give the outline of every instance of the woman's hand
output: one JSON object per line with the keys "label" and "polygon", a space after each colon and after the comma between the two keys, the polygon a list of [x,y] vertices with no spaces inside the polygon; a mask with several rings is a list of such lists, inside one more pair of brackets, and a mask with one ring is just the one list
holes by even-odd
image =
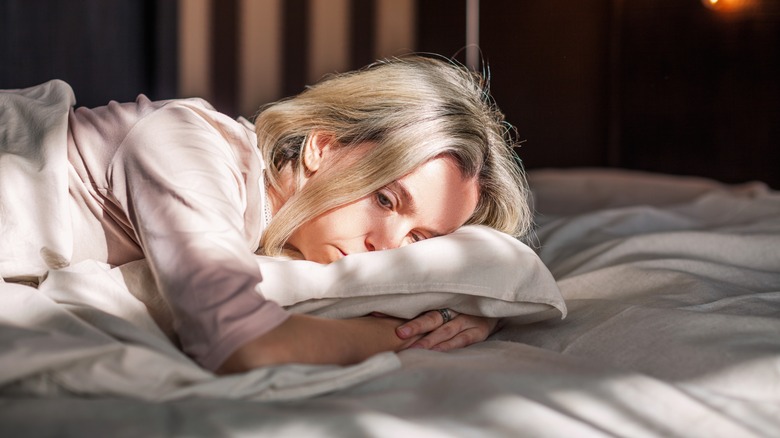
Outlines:
{"label": "woman's hand", "polygon": [[[420,348],[438,351],[446,351],[467,346],[484,340],[496,329],[499,319],[460,314],[452,310],[446,309],[446,311],[433,310],[424,313],[400,326],[395,330],[400,339],[411,339],[418,336],[425,335],[408,348]],[[449,314],[449,321],[445,321],[445,313]]]}
{"label": "woman's hand", "polygon": [[294,314],[276,328],[238,348],[217,370],[218,374],[241,372],[264,366],[289,363],[328,364],[347,365],[357,363],[383,351],[399,351],[407,348],[421,337],[412,334],[400,339],[396,330],[405,320],[389,317],[367,316],[358,318],[339,320],[328,319],[298,314]]}

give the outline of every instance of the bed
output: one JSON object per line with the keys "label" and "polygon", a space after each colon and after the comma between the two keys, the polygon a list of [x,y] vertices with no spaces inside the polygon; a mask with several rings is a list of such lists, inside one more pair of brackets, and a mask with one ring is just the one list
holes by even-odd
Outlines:
{"label": "bed", "polygon": [[[552,282],[565,303],[517,304],[534,311],[512,313],[487,341],[450,353],[416,350],[381,354],[353,367],[311,367],[292,365],[265,369],[239,376],[217,377],[198,368],[178,352],[153,301],[153,292],[144,298],[143,266],[109,269],[91,263],[52,273],[50,278],[99,278],[105,301],[79,301],[79,289],[49,293],[20,284],[0,283],[0,435],[5,436],[386,436],[725,436],[779,436],[780,428],[780,194],[758,182],[727,186],[711,180],[610,169],[546,169],[529,172],[538,226],[526,245],[550,277],[523,280],[530,289],[537,282]],[[327,305],[300,310],[316,313]],[[114,310],[122,302],[124,315]]]}
{"label": "bed", "polygon": [[[780,194],[759,182],[728,185],[705,179],[613,169],[548,169],[529,172],[536,228],[523,242],[482,226],[466,226],[456,232],[397,249],[352,255],[327,265],[257,256],[262,278],[256,290],[292,311],[342,319],[378,312],[409,319],[423,311],[447,307],[462,313],[503,318],[500,327],[487,341],[448,353],[420,350],[381,353],[353,366],[280,365],[222,377],[204,370],[179,350],[170,309],[160,295],[144,259],[113,267],[94,260],[54,264],[34,281],[0,281],[0,436],[185,435],[326,436],[779,436],[780,426]],[[51,186],[64,178],[65,122],[73,98],[68,90],[52,82],[51,87],[29,89],[31,99],[6,92],[0,126],[0,268],[17,262],[2,243],[20,238],[55,242],[65,249],[75,237],[58,225],[68,217],[67,184]],[[19,222],[29,233],[18,234],[9,217]],[[30,252],[40,248],[31,244],[12,248]]]}

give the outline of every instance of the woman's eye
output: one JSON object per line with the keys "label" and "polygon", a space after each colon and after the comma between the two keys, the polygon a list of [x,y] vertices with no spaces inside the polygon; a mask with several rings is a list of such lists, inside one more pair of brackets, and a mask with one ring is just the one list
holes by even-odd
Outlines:
{"label": "woman's eye", "polygon": [[413,243],[421,241],[425,239],[425,237],[419,234],[415,233],[410,233],[410,236]]}
{"label": "woman's eye", "polygon": [[376,197],[378,204],[383,207],[388,209],[392,209],[393,205],[392,201],[388,196],[381,192],[377,192]]}

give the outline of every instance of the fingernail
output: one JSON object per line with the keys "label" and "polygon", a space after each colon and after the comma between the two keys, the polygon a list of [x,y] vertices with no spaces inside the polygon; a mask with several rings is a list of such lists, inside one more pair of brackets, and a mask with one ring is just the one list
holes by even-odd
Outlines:
{"label": "fingernail", "polygon": [[402,337],[406,337],[410,335],[411,333],[411,329],[408,327],[402,326],[397,329],[398,335]]}

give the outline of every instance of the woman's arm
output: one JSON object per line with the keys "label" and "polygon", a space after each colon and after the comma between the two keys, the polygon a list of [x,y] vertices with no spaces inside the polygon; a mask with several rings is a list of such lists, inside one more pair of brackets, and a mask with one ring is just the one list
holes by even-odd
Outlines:
{"label": "woman's arm", "polygon": [[447,351],[467,346],[484,340],[498,328],[499,319],[460,314],[450,310],[453,319],[444,324],[439,311],[429,311],[410,321],[384,316],[372,316],[342,320],[333,320],[298,314],[290,316],[285,322],[265,335],[256,338],[238,349],[218,368],[217,373],[222,374],[242,372],[258,367],[286,363],[331,364],[347,365],[357,363],[383,351],[398,351],[409,348],[422,348],[437,351]]}
{"label": "woman's arm", "polygon": [[288,363],[325,364],[349,365],[360,362],[378,353],[385,351],[397,351],[407,348],[421,337],[412,336],[402,340],[396,333],[396,328],[402,324],[404,320],[386,317],[366,317],[342,320],[327,319],[300,314],[290,315],[286,321],[269,332],[252,340],[238,349],[218,368],[217,373],[222,374],[240,372],[263,366]]}
{"label": "woman's arm", "polygon": [[254,288],[263,279],[253,251],[259,239],[259,224],[261,213],[258,195],[250,196],[250,190],[259,191],[260,164],[245,129],[227,117],[189,103],[175,103],[160,108],[137,122],[121,143],[107,171],[112,196],[124,211],[153,274],[161,294],[173,313],[175,328],[184,351],[204,368],[215,370],[238,347],[281,324],[289,315],[275,303],[267,300]]}

